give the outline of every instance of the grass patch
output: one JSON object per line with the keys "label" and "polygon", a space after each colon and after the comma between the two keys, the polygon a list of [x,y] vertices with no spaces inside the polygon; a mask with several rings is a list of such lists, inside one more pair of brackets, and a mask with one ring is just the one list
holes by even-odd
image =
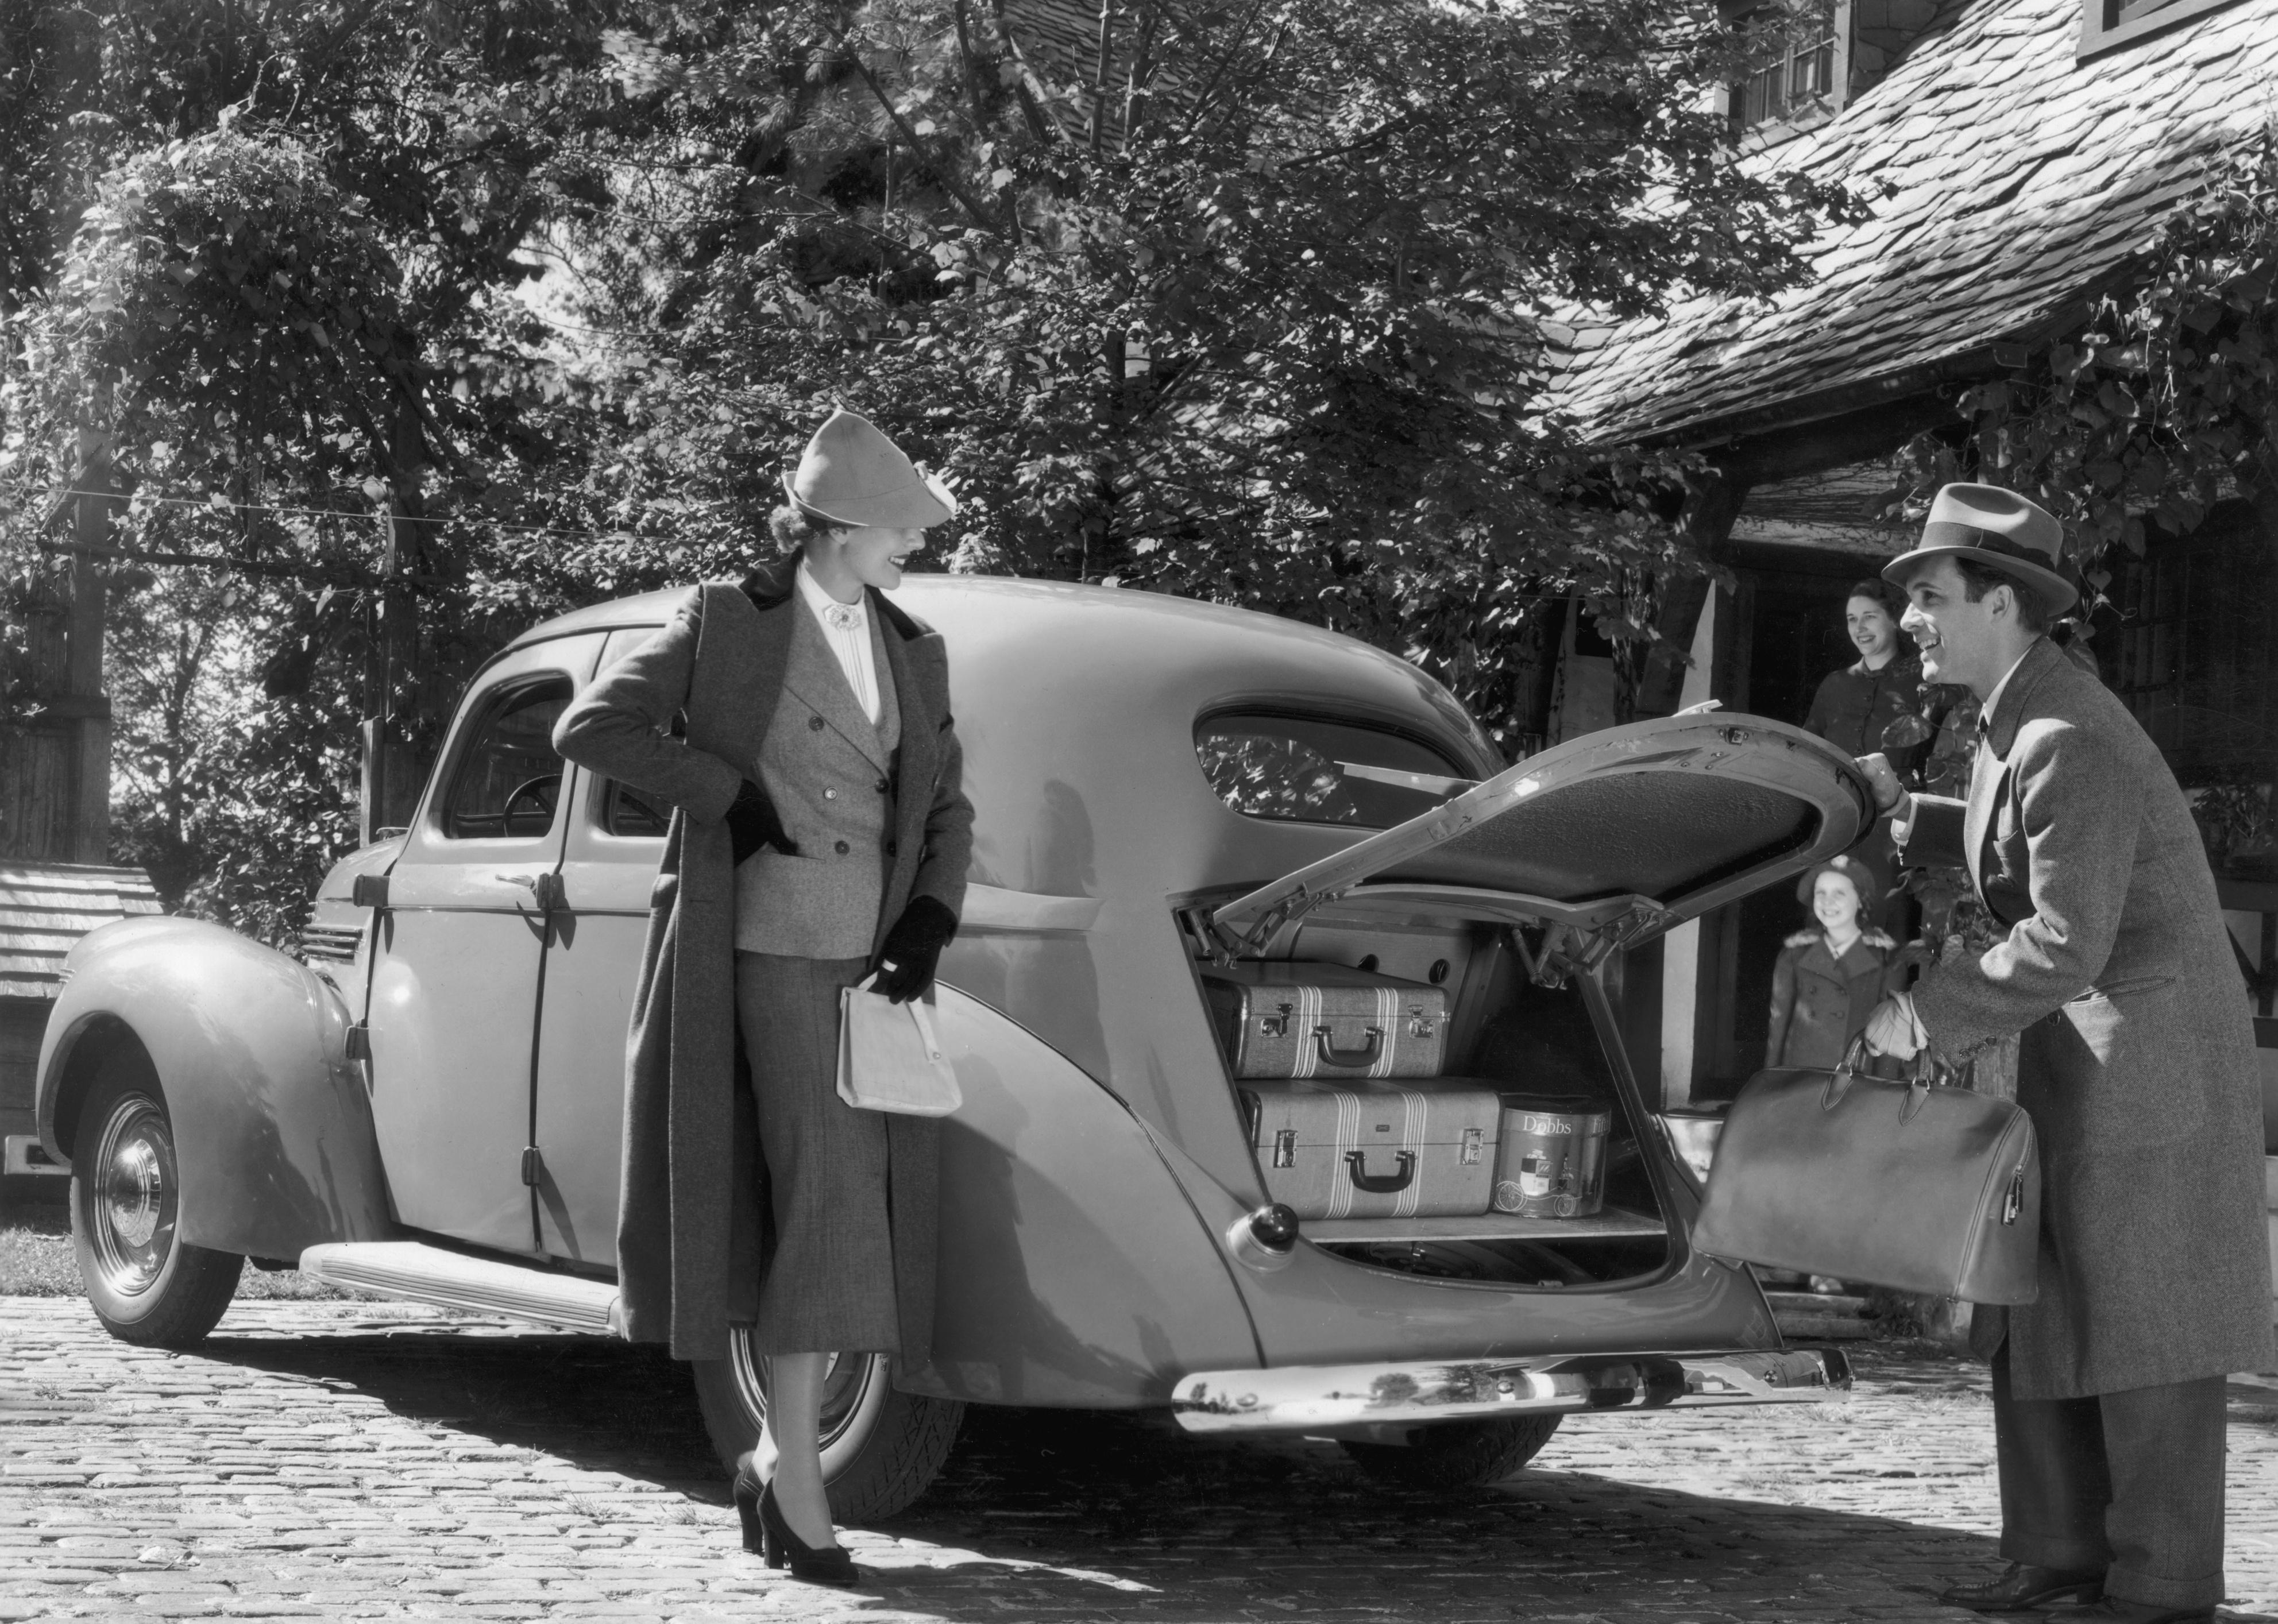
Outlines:
{"label": "grass patch", "polygon": [[0,1294],[39,1296],[80,1296],[80,1285],[65,1216],[60,1210],[36,1209],[0,1215]]}
{"label": "grass patch", "polygon": [[[0,1296],[78,1297],[83,1294],[65,1208],[42,1205],[0,1209]],[[243,1270],[235,1293],[238,1300],[355,1300],[355,1296],[294,1270],[263,1271],[248,1265]]]}

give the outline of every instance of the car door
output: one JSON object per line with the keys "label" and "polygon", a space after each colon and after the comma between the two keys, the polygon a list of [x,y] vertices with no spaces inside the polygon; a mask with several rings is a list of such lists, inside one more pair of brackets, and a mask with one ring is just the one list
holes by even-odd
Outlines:
{"label": "car door", "polygon": [[[633,995],[670,811],[625,786],[578,768],[570,779],[557,917],[545,970],[546,995],[539,1021],[535,1109],[539,1241],[546,1254],[585,1265],[614,1266],[627,1038]],[[613,630],[601,653],[601,670],[653,636],[656,627]]]}
{"label": "car door", "polygon": [[504,1251],[536,1252],[531,1166],[533,1044],[565,827],[562,762],[551,745],[552,726],[590,672],[602,638],[599,633],[520,649],[484,671],[463,705],[389,881],[378,930],[367,1023],[375,1124],[399,1220],[410,1226]]}

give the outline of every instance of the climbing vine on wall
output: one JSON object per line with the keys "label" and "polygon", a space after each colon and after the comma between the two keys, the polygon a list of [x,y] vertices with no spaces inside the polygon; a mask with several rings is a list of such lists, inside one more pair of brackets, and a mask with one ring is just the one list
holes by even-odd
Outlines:
{"label": "climbing vine on wall", "polygon": [[2176,207],[2124,287],[2104,294],[2083,322],[2006,377],[1973,385],[1958,402],[1968,432],[1934,431],[1917,438],[1900,456],[1915,503],[1948,481],[1976,478],[2032,495],[2066,522],[2074,554],[2098,595],[2113,578],[2106,556],[2114,545],[2142,556],[2150,523],[2172,535],[2191,532],[2218,499],[2243,494],[2278,507],[2278,306],[2270,296],[2278,278],[2278,125],[2272,125],[2220,163],[2205,188]]}

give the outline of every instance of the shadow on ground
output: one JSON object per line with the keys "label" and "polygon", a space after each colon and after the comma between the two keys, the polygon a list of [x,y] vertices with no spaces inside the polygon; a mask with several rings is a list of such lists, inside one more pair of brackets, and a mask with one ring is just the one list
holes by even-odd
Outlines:
{"label": "shadow on ground", "polygon": [[[1661,1491],[1558,1469],[1556,1438],[1535,1469],[1494,1491],[1441,1497],[1374,1483],[1327,1443],[1232,1444],[1196,1441],[1150,1416],[972,1408],[955,1456],[930,1492],[907,1513],[852,1537],[876,1575],[866,1587],[889,1608],[948,1620],[1001,1620],[1013,1613],[1098,1620],[1280,1619],[1417,1620],[1484,1618],[1585,1620],[1961,1620],[1932,1599],[1941,1583],[1998,1566],[1991,1542],[1970,1534],[1892,1520]],[[401,1415],[663,1485],[726,1510],[726,1481],[704,1434],[687,1371],[655,1349],[580,1338],[407,1331],[294,1340],[216,1336],[202,1356],[358,1389]]]}

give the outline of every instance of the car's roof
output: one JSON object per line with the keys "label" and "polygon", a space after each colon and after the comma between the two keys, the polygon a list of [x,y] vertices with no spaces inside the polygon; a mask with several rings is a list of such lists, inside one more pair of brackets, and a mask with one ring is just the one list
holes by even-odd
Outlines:
{"label": "car's roof", "polygon": [[[971,710],[982,690],[1009,683],[1031,692],[1053,691],[1080,709],[1089,696],[1123,713],[1139,692],[1173,688],[1197,698],[1337,697],[1451,743],[1463,740],[1479,758],[1466,765],[1488,772],[1500,765],[1482,736],[1445,689],[1412,665],[1350,637],[1271,614],[1148,591],[1000,576],[913,574],[891,595],[895,602],[940,631],[950,644],[960,713]],[[664,625],[692,588],[651,591],[588,606],[538,624],[516,640],[516,646],[577,633]],[[1173,722],[1183,736],[1190,710]]]}

